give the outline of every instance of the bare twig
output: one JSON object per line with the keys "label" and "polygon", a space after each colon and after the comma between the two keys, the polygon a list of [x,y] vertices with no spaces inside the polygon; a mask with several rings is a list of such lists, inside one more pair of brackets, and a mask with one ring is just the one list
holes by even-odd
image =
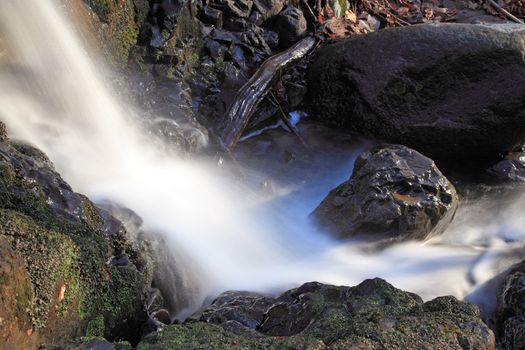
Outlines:
{"label": "bare twig", "polygon": [[309,150],[309,146],[301,136],[297,128],[291,123],[289,118],[287,114],[277,99],[274,93],[270,91],[270,96],[273,100],[274,102],[277,106],[280,112],[280,118],[285,124],[290,131],[291,132],[296,136],[304,147],[308,150]]}
{"label": "bare twig", "polygon": [[500,6],[496,1],[492,0],[488,0],[488,3],[491,5],[503,14],[508,18],[513,21],[520,24],[525,24],[524,22]]}
{"label": "bare twig", "polygon": [[[387,21],[389,16],[395,22],[399,25],[404,26],[408,26],[412,24],[400,18],[391,7],[391,5],[387,2],[387,6],[376,1],[371,4],[367,0],[362,0],[361,3],[364,8],[382,18]],[[375,6],[377,8],[374,8],[374,4]]]}

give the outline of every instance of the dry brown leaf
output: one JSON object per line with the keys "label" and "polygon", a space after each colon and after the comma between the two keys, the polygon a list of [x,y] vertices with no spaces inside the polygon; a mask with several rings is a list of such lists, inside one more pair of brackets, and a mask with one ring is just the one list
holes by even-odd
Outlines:
{"label": "dry brown leaf", "polygon": [[356,14],[352,11],[350,10],[346,10],[345,13],[345,18],[350,21],[350,22],[355,23],[357,22],[357,18]]}

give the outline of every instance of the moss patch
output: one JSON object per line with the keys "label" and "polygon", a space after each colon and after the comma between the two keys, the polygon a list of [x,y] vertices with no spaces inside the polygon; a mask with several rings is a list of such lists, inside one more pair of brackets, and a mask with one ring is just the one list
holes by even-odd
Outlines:
{"label": "moss patch", "polygon": [[130,49],[135,45],[140,29],[149,10],[149,6],[147,0],[85,0],[97,14],[101,20],[108,25],[104,36],[109,40],[114,48],[117,62],[122,66],[126,66]]}

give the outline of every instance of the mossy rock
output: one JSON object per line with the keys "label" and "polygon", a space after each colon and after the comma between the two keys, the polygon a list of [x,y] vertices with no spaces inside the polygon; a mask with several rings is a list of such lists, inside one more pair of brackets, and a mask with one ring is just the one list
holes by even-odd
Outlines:
{"label": "mossy rock", "polygon": [[27,311],[33,299],[32,290],[28,274],[24,265],[24,261],[12,248],[4,236],[0,235],[0,349],[11,349],[15,348],[24,349],[31,349],[36,347],[36,338],[28,336],[28,331],[32,333],[32,325],[30,317]]}
{"label": "mossy rock", "polygon": [[130,49],[136,44],[139,31],[149,10],[149,5],[147,0],[84,0],[94,11],[100,19],[107,27],[103,29],[103,35],[113,49],[115,55],[115,59],[118,65],[123,66],[127,64]]}
{"label": "mossy rock", "polygon": [[[0,160],[0,245],[1,250],[5,241],[12,252],[0,258],[1,277],[0,295],[21,295],[16,301],[26,306],[16,308],[3,298],[1,306],[7,312],[3,320],[8,324],[13,335],[21,334],[30,339],[28,348],[35,348],[35,344],[60,344],[88,333],[94,333],[116,341],[123,339],[137,342],[140,331],[140,324],[146,316],[144,304],[151,281],[151,273],[137,270],[139,258],[127,240],[125,231],[121,223],[110,215],[101,211],[86,197],[76,193],[61,178],[45,154],[28,145],[17,144],[5,139],[0,144],[0,151],[3,156]],[[112,255],[124,254],[130,257],[130,263],[125,266],[110,266],[108,262]]]}
{"label": "mossy rock", "polygon": [[137,350],[169,350],[173,349],[184,350],[188,349],[197,350],[221,350],[225,349],[234,350],[252,350],[275,349],[323,349],[321,342],[313,338],[305,337],[294,337],[284,338],[262,337],[254,339],[247,339],[241,336],[228,331],[217,325],[201,322],[185,325],[173,325],[160,332],[154,334],[147,337],[138,345]]}
{"label": "mossy rock", "polygon": [[[169,326],[165,330],[146,337],[138,346],[138,350],[185,349],[383,349],[494,349],[494,335],[481,320],[476,306],[459,301],[453,297],[443,297],[424,303],[419,296],[395,288],[384,280],[376,278],[367,280],[354,287],[335,286],[312,282],[286,292],[274,300],[273,305],[265,309],[262,321],[257,325],[242,322],[267,303],[254,303],[255,294],[246,299],[246,293],[228,292],[216,299],[208,309],[201,313],[205,318],[191,318],[186,324]],[[224,300],[228,296],[228,303],[219,302]],[[219,317],[212,317],[214,312]]]}

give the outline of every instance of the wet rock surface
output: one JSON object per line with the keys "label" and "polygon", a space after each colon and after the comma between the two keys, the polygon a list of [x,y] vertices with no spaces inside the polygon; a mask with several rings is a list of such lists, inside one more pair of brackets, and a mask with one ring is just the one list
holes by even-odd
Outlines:
{"label": "wet rock surface", "polygon": [[500,293],[498,297],[498,304],[496,312],[496,320],[498,336],[498,340],[503,349],[521,349],[525,348],[525,263],[523,262],[511,268],[502,284]]}
{"label": "wet rock surface", "polygon": [[495,158],[521,145],[524,138],[525,123],[523,103],[525,94],[525,65],[522,59],[524,53],[523,40],[525,33],[522,26],[510,24],[484,25],[452,24],[432,24],[390,29],[367,35],[350,37],[323,48],[313,61],[309,74],[309,99],[313,112],[320,120],[369,136],[407,145],[437,160]]}
{"label": "wet rock surface", "polygon": [[[209,316],[218,311],[217,317],[208,317],[198,322],[193,321],[180,325],[169,326],[161,332],[147,337],[138,345],[138,349],[224,349],[332,349],[378,349],[386,347],[409,349],[433,348],[446,349],[494,349],[494,335],[479,319],[479,312],[475,306],[461,302],[452,297],[441,297],[425,303],[417,295],[398,290],[380,278],[363,281],[357,287],[340,287],[313,282],[291,290],[274,299],[272,305],[267,307],[269,297],[262,296],[230,293],[221,297],[234,312],[226,314],[218,304],[209,309]],[[245,332],[232,332],[232,323],[239,325],[238,318],[239,313],[243,314],[247,311],[264,314],[262,320],[255,328],[255,332],[249,327],[244,326]]]}
{"label": "wet rock surface", "polygon": [[248,292],[229,291],[221,294],[207,307],[202,311],[196,313],[190,318],[198,321],[223,325],[232,321],[237,323],[249,329],[255,330],[261,323],[266,309],[272,305],[274,301],[273,298],[256,293]]}
{"label": "wet rock surface", "polygon": [[443,232],[452,219],[458,205],[458,197],[454,187],[440,171],[432,160],[409,148],[397,145],[382,145],[362,154],[356,160],[351,178],[330,192],[312,214],[313,218],[324,228],[341,238],[348,238],[359,234],[374,240],[387,240],[422,239]]}
{"label": "wet rock surface", "polygon": [[525,163],[523,157],[519,157],[518,159],[509,158],[502,160],[494,165],[487,170],[488,174],[498,180],[503,181],[519,183],[525,182]]}

